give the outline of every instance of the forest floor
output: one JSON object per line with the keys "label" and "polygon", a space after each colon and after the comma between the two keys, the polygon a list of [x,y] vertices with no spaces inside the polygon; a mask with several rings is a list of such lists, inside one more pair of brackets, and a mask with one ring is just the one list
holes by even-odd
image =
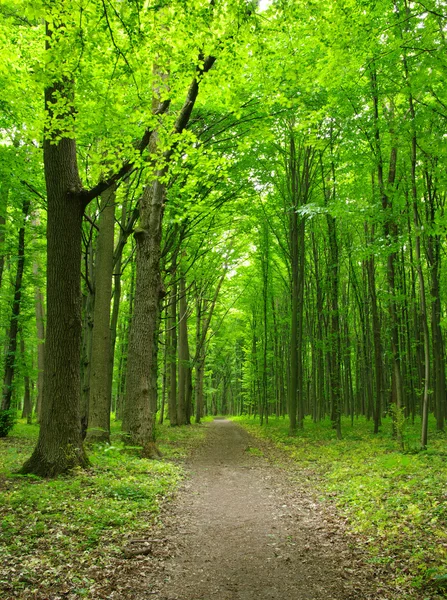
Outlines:
{"label": "forest floor", "polygon": [[297,470],[272,444],[255,438],[237,424],[227,420],[217,420],[209,426],[206,438],[187,460],[189,475],[154,536],[158,541],[152,543],[152,556],[136,558],[131,569],[119,576],[133,578],[133,594],[128,597],[140,600],[151,597],[161,600],[256,600],[325,600],[372,599],[396,597],[365,562],[365,557],[355,549],[355,540],[347,535],[343,521],[335,513],[319,503],[306,482],[297,486]]}
{"label": "forest floor", "polygon": [[[14,475],[34,446],[39,427],[20,423],[0,444],[0,599],[4,600],[149,600],[321,600],[431,600],[443,598],[446,544],[445,511],[447,504],[444,436],[432,440],[433,449],[425,453],[397,450],[385,424],[382,436],[372,438],[368,422],[345,428],[345,440],[336,441],[328,425],[307,423],[304,431],[292,439],[287,434],[287,420],[273,418],[262,429],[256,420],[238,417],[240,424],[223,419],[183,428],[158,427],[158,437],[164,459],[157,461],[142,459],[123,443],[118,423],[114,423],[112,446],[89,447],[91,468],[52,481]],[[434,573],[437,578],[436,590],[430,582]]]}

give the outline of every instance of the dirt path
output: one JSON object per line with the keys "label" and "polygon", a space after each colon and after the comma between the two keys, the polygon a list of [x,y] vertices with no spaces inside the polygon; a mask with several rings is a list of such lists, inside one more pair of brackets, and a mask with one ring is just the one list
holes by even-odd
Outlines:
{"label": "dirt path", "polygon": [[167,539],[175,539],[177,546],[173,557],[160,560],[159,576],[151,581],[146,597],[161,600],[266,600],[340,600],[382,597],[371,592],[371,581],[366,581],[355,566],[355,560],[342,537],[316,504],[296,485],[292,485],[284,471],[270,462],[257,447],[258,443],[243,429],[229,421],[217,420],[210,426],[205,443],[197,450],[188,463],[191,475],[169,511],[171,515],[163,532]]}

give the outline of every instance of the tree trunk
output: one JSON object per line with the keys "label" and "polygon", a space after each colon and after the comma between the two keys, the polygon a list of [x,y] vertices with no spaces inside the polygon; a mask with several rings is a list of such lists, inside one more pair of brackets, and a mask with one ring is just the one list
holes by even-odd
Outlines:
{"label": "tree trunk", "polygon": [[[6,222],[5,215],[1,213],[0,218],[0,289],[2,285],[3,276],[5,261],[5,246],[4,248],[5,240],[5,228]],[[6,200],[4,200],[4,204],[1,210],[6,212]],[[7,197],[7,190],[6,192],[6,199]]]}
{"label": "tree trunk", "polygon": [[115,190],[111,187],[102,194],[100,207],[99,232],[97,239],[97,245],[95,267],[95,301],[93,326],[88,423],[86,441],[90,443],[95,442],[110,442],[110,430],[111,390],[109,382],[110,356],[110,313],[112,289],[113,262],[115,199]]}
{"label": "tree trunk", "polygon": [[202,325],[202,317],[203,301],[198,294],[196,300],[196,344],[195,367],[195,395],[196,405],[195,422],[199,424],[203,415],[203,394],[204,372],[204,349],[201,345],[202,331],[201,333]]}
{"label": "tree trunk", "polygon": [[332,400],[331,414],[332,426],[336,431],[337,438],[341,440],[341,385],[340,362],[341,355],[340,348],[340,331],[339,314],[338,295],[339,263],[339,255],[336,226],[335,218],[328,214],[327,217],[329,244],[329,261],[328,268],[329,290],[330,326],[331,341],[330,344],[330,377]]}
{"label": "tree trunk", "polygon": [[13,390],[13,383],[16,365],[17,341],[19,326],[19,318],[21,306],[22,288],[22,284],[25,259],[25,232],[26,218],[29,212],[30,200],[24,199],[22,209],[23,221],[19,230],[18,239],[18,258],[11,319],[8,336],[8,348],[5,362],[3,394],[1,410],[6,411],[10,410]]}
{"label": "tree trunk", "polygon": [[[42,408],[40,433],[36,447],[32,455],[22,468],[22,472],[48,477],[58,475],[78,466],[85,467],[88,463],[82,444],[80,421],[80,389],[81,309],[81,229],[84,204],[80,195],[81,185],[77,164],[75,139],[63,137],[57,141],[46,135],[44,142],[44,165],[47,193],[47,332],[45,350],[44,394]],[[73,82],[63,78],[45,90],[46,109],[51,119],[56,120],[52,111],[53,103],[59,104],[59,97],[67,100],[67,111],[71,112],[73,93]],[[47,41],[51,34],[47,24]],[[62,133],[56,131],[56,136]]]}
{"label": "tree trunk", "polygon": [[82,440],[87,434],[90,391],[90,383],[93,329],[94,307],[95,300],[94,285],[94,277],[95,275],[94,262],[93,242],[90,236],[85,253],[85,277],[86,287],[82,302],[83,306],[82,315],[83,313],[82,332],[81,355],[81,425]]}
{"label": "tree trunk", "polygon": [[127,380],[127,366],[128,360],[129,334],[132,324],[134,308],[135,290],[135,263],[133,260],[131,267],[129,297],[129,304],[128,323],[122,323],[121,353],[120,360],[119,376],[118,387],[119,391],[118,400],[118,405],[120,409],[120,416],[122,419],[122,430],[127,432],[127,422],[126,424],[127,413],[125,409]]}
{"label": "tree trunk", "polygon": [[[45,338],[45,320],[44,297],[40,287],[36,285],[35,292],[35,311],[37,335],[37,339],[38,343],[37,348],[37,366],[38,370],[37,379],[37,389],[36,412],[39,422],[42,408],[43,394],[44,364]],[[33,268],[33,274],[37,277],[39,269],[38,263],[34,263]]]}
{"label": "tree trunk", "polygon": [[[122,252],[124,245],[118,248],[113,257],[114,265],[113,270],[113,279],[114,283],[113,290],[113,303],[110,327],[110,349],[109,358],[108,381],[108,388],[107,395],[112,399],[114,363],[118,324],[120,303],[121,299]],[[123,202],[121,221],[121,227],[125,227],[126,213],[126,203]],[[115,413],[116,411],[116,396],[115,398]]]}
{"label": "tree trunk", "polygon": [[290,342],[290,374],[288,396],[289,430],[289,435],[295,435],[297,427],[297,405],[298,383],[298,321],[299,299],[299,226],[297,193],[295,189],[296,184],[295,167],[295,146],[293,138],[293,134],[291,134],[290,147],[291,190],[292,196],[290,210],[289,239],[291,262],[291,319]]}
{"label": "tree trunk", "polygon": [[179,328],[178,351],[178,391],[177,422],[178,425],[185,425],[187,422],[188,373],[189,367],[189,352],[187,322],[188,316],[187,311],[186,288],[184,275],[182,270],[179,281]]}
{"label": "tree trunk", "polygon": [[178,426],[177,395],[177,299],[176,266],[176,255],[174,255],[171,271],[172,287],[169,308],[168,328],[169,330],[169,350],[168,354],[169,372],[169,385],[168,408],[169,420],[171,426]]}
{"label": "tree trunk", "polygon": [[25,343],[23,337],[23,332],[21,332],[20,348],[22,363],[24,370],[24,395],[23,408],[21,418],[27,418],[27,424],[32,424],[32,414],[33,410],[31,394],[30,383],[29,371],[26,364],[26,360]]}
{"label": "tree trunk", "polygon": [[140,205],[140,227],[135,231],[136,249],[136,286],[134,310],[129,337],[125,409],[126,415],[126,427],[132,443],[142,447],[143,456],[152,457],[159,454],[155,444],[155,418],[157,407],[157,367],[159,312],[163,289],[160,271],[160,261],[163,207],[164,203],[164,188],[161,182],[164,172],[158,171],[155,175],[155,180],[145,188]]}
{"label": "tree trunk", "polygon": [[159,421],[159,425],[163,424],[164,420],[167,389],[168,379],[167,373],[168,363],[167,357],[168,343],[168,324],[167,313],[164,318],[165,322],[163,341],[164,341],[163,348],[163,366],[162,389],[162,397],[160,410]]}
{"label": "tree trunk", "polygon": [[[374,127],[375,147],[377,158],[377,168],[378,180],[384,219],[384,235],[387,245],[391,247],[396,242],[398,234],[398,228],[393,219],[392,210],[392,204],[389,193],[393,189],[396,177],[397,157],[397,147],[393,146],[390,152],[388,179],[385,185],[379,121],[379,102],[376,72],[374,68],[371,73],[371,80],[374,116]],[[387,261],[387,276],[389,299],[389,308],[391,335],[391,348],[396,406],[397,421],[401,418],[400,413],[402,409],[403,389],[401,371],[401,363],[399,347],[399,320],[396,297],[396,268],[397,252],[390,248]],[[400,446],[402,446],[402,434],[398,426],[396,432]]]}
{"label": "tree trunk", "polygon": [[[437,427],[437,431],[443,431],[444,427],[444,416],[446,396],[445,359],[445,354],[443,334],[440,323],[442,314],[440,292],[440,279],[441,251],[442,245],[440,235],[432,234],[428,237],[427,248],[427,257],[430,269],[431,322],[432,338],[432,348],[434,363],[434,409]],[[426,172],[426,184],[429,209],[430,225],[434,225],[436,212],[434,192],[430,175]]]}
{"label": "tree trunk", "polygon": [[[368,285],[369,294],[371,305],[371,313],[373,333],[374,354],[376,398],[375,398],[374,421],[374,433],[377,434],[381,423],[382,399],[382,390],[383,370],[381,344],[381,332],[376,289],[374,254],[371,254],[367,261]],[[374,237],[374,230],[372,230],[371,237]]]}

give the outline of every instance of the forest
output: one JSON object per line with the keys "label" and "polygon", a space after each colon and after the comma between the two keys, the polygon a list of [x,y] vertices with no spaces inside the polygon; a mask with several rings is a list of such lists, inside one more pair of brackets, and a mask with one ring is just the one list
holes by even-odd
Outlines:
{"label": "forest", "polygon": [[[172,575],[175,596],[164,595],[162,586],[143,593],[137,570],[177,555],[151,528],[163,527],[165,513],[188,478],[188,460],[233,465],[288,473],[291,494],[304,494],[326,525],[337,522],[340,553],[357,552],[342,577],[353,581],[351,591],[325,588],[305,597],[288,578],[268,598],[442,599],[447,593],[446,347],[447,329],[447,3],[442,0],[0,0],[0,338],[3,378],[0,418],[0,598],[116,598],[210,598],[212,588],[192,597]],[[312,548],[311,565],[336,564],[336,549],[326,556],[317,525],[308,522],[316,537],[291,544],[288,569],[295,569],[295,545]],[[254,590],[252,596],[218,587],[212,592],[222,599],[264,597]],[[249,492],[246,478],[234,492],[255,503],[257,480]],[[153,545],[129,550],[136,539]],[[198,515],[214,510],[194,503]],[[238,504],[227,519],[238,519]]]}

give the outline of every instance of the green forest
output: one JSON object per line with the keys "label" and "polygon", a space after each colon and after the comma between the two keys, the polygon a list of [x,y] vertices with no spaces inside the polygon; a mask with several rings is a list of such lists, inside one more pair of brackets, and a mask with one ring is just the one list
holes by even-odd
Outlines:
{"label": "green forest", "polygon": [[[447,352],[447,3],[437,0],[0,0],[0,340],[3,380],[0,410],[0,599],[176,599],[180,600],[431,599],[447,597]],[[223,541],[219,559],[206,531],[216,510],[223,522],[212,534]],[[177,579],[179,571],[200,573],[207,555],[208,583]],[[176,525],[170,523],[184,502],[189,508]],[[240,543],[231,542],[233,526],[243,529]],[[278,539],[273,555],[260,541]],[[184,568],[178,543],[192,562]],[[287,507],[291,529],[281,525]]]}

